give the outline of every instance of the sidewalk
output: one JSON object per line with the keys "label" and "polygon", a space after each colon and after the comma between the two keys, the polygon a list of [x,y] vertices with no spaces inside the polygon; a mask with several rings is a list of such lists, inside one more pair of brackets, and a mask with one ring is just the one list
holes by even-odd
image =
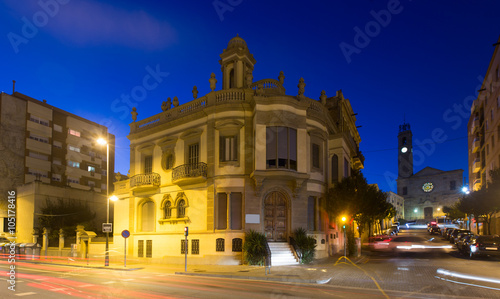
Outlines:
{"label": "sidewalk", "polygon": [[[37,260],[28,260],[22,261],[28,263],[58,265],[72,267],[79,267],[91,269],[100,269],[124,271],[136,271],[138,270],[151,271],[179,275],[214,277],[255,280],[318,284],[324,284],[329,282],[334,274],[334,267],[336,263],[344,263],[344,259],[339,255],[314,261],[312,264],[304,265],[276,266],[271,267],[266,273],[265,267],[261,266],[237,265],[188,265],[186,272],[184,264],[134,264],[126,267],[113,264],[107,267],[102,264],[92,263],[88,265],[83,261],[79,263],[73,262],[69,263],[58,260],[54,261],[41,259]],[[360,263],[367,257],[363,255],[359,257],[351,259],[352,263]]]}

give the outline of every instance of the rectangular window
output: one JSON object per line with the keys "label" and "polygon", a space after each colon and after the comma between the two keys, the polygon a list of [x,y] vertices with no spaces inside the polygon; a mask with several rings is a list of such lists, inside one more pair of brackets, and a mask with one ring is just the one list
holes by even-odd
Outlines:
{"label": "rectangular window", "polygon": [[152,247],[153,249],[152,242],[154,241],[150,240],[146,240],[146,257],[148,258],[152,258]]}
{"label": "rectangular window", "polygon": [[145,157],[144,162],[144,172],[145,174],[152,173],[152,161],[153,157],[150,155],[149,155]]}
{"label": "rectangular window", "polygon": [[307,222],[308,230],[310,231],[314,231],[315,229],[315,218],[316,202],[316,198],[312,197],[310,197],[308,198],[307,207]]}
{"label": "rectangular window", "polygon": [[188,248],[185,247],[188,247],[188,244],[186,240],[181,240],[181,254],[185,254],[187,250],[188,253]]}
{"label": "rectangular window", "polygon": [[60,159],[54,158],[53,157],[53,161],[52,161],[54,165],[62,165],[62,163]]}
{"label": "rectangular window", "polygon": [[54,181],[61,182],[61,175],[59,174],[53,174],[52,176],[52,180]]}
{"label": "rectangular window", "polygon": [[314,143],[312,145],[312,167],[315,168],[320,168],[320,147],[318,144]]}
{"label": "rectangular window", "polygon": [[40,170],[36,169],[29,168],[28,170],[28,174],[32,175],[38,178],[42,177],[47,178],[48,178],[47,172],[45,171]]}
{"label": "rectangular window", "polygon": [[402,190],[402,195],[407,195],[407,187],[403,187]]}
{"label": "rectangular window", "polygon": [[199,239],[192,239],[191,244],[192,242],[191,250],[191,254],[199,254]]}
{"label": "rectangular window", "polygon": [[199,143],[195,143],[188,146],[188,164],[195,165],[197,165],[199,161]]}
{"label": "rectangular window", "polygon": [[48,156],[38,152],[32,151],[30,151],[29,154],[30,157],[46,161],[48,161]]}
{"label": "rectangular window", "polygon": [[57,132],[62,132],[62,127],[60,125],[54,124],[53,126],[53,130]]}
{"label": "rectangular window", "polygon": [[492,108],[490,112],[491,119],[493,122],[494,117],[494,113]]}
{"label": "rectangular window", "polygon": [[344,160],[344,176],[345,178],[349,176],[349,163],[347,159],[345,157]]}
{"label": "rectangular window", "polygon": [[80,148],[70,145],[68,145],[68,149],[72,151],[79,152],[80,152]]}
{"label": "rectangular window", "polygon": [[233,230],[241,230],[242,228],[242,193],[231,193],[230,196],[230,204],[231,212],[230,216],[231,226],[230,228]]}
{"label": "rectangular window", "polygon": [[266,158],[267,168],[285,168],[295,170],[297,169],[297,132],[295,129],[284,127],[266,127]]}
{"label": "rectangular window", "polygon": [[144,257],[144,240],[138,240],[138,257]]}
{"label": "rectangular window", "polygon": [[94,166],[90,166],[89,164],[88,169],[88,171],[91,172],[95,172],[96,170]]}
{"label": "rectangular window", "polygon": [[242,252],[242,239],[240,238],[234,238],[232,241],[232,251],[235,252]]}
{"label": "rectangular window", "polygon": [[48,127],[49,125],[49,121],[45,119],[32,115],[30,115],[30,121],[43,125]]}
{"label": "rectangular window", "polygon": [[450,181],[450,190],[456,190],[456,181]]}
{"label": "rectangular window", "polygon": [[237,137],[235,136],[221,136],[220,139],[220,161],[224,162],[229,161],[236,161],[238,160],[237,155]]}
{"label": "rectangular window", "polygon": [[500,96],[498,96],[497,99],[497,108],[500,108]]}
{"label": "rectangular window", "polygon": [[95,187],[95,182],[93,181],[88,181],[88,186],[91,187]]}
{"label": "rectangular window", "polygon": [[44,143],[49,143],[49,139],[47,137],[43,137],[36,135],[30,133],[30,134],[29,138],[33,140],[38,141]]}
{"label": "rectangular window", "polygon": [[225,250],[225,240],[222,238],[217,238],[216,241],[216,252],[224,252]]}
{"label": "rectangular window", "polygon": [[68,166],[78,168],[80,168],[80,163],[78,162],[76,162],[68,160]]}
{"label": "rectangular window", "polygon": [[62,149],[62,143],[60,141],[56,141],[54,139],[53,143],[53,146],[56,148],[58,148]]}
{"label": "rectangular window", "polygon": [[218,193],[217,204],[217,229],[227,229],[227,194],[225,193]]}
{"label": "rectangular window", "polygon": [[71,177],[67,177],[67,182],[70,183],[79,184],[79,179],[73,178]]}
{"label": "rectangular window", "polygon": [[494,138],[494,134],[492,134],[491,139],[492,150],[494,150],[494,145],[495,143]]}
{"label": "rectangular window", "polygon": [[74,136],[79,137],[81,136],[80,132],[75,130],[69,129],[68,132],[69,134]]}

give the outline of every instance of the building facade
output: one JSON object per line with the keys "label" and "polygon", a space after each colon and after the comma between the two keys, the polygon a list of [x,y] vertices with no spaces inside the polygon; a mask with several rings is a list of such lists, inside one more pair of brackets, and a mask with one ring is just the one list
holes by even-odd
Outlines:
{"label": "building facade", "polygon": [[[110,145],[110,173],[114,173],[114,136],[108,133],[107,128],[103,126],[50,105],[43,101],[39,101],[18,92],[13,91],[11,95],[4,93],[0,93],[0,141],[2,145],[0,149],[0,182],[3,224],[5,224],[7,215],[7,191],[17,190],[17,209],[18,213],[17,230],[18,242],[31,242],[33,229],[37,227],[38,220],[36,215],[40,213],[39,208],[44,206],[44,199],[30,191],[26,195],[23,191],[36,189],[22,186],[36,182],[50,186],[42,189],[54,191],[54,198],[70,198],[71,190],[79,190],[89,192],[84,198],[93,198],[95,194],[102,197],[102,201],[106,204],[107,164],[106,146],[97,145],[96,141],[99,137],[107,139]],[[3,231],[6,232],[7,226],[3,225]],[[47,198],[53,198],[44,191]],[[56,191],[57,187],[65,191]]]}
{"label": "building facade", "polygon": [[[471,113],[468,124],[468,162],[469,184],[471,191],[477,191],[484,187],[487,187],[487,183],[490,179],[490,171],[500,167],[500,60],[500,37],[495,45],[493,54],[477,97],[474,101],[471,108]],[[500,215],[497,213],[493,218],[490,227],[491,233],[498,234],[500,231]]]}
{"label": "building facade", "polygon": [[399,127],[398,142],[398,165],[397,194],[404,198],[404,215],[406,220],[416,220],[421,219],[430,220],[436,217],[445,215],[443,211],[443,207],[452,207],[459,200],[462,195],[461,190],[463,179],[463,170],[458,170],[444,171],[430,167],[426,167],[413,175],[413,151],[412,134],[410,126],[407,122]]}
{"label": "building facade", "polygon": [[399,219],[403,219],[405,218],[404,209],[404,198],[401,196],[391,191],[390,191],[386,193],[387,195],[387,202],[388,202],[393,205],[396,211],[396,213],[392,220],[394,222],[398,221]]}
{"label": "building facade", "polygon": [[329,98],[322,91],[319,101],[306,97],[304,79],[299,79],[297,96],[285,94],[283,71],[276,79],[253,80],[253,71],[256,61],[242,38],[234,37],[220,56],[222,69],[222,90],[216,90],[217,79],[213,72],[209,80],[211,92],[199,98],[196,85],[193,89],[193,100],[179,106],[177,97],[162,104],[160,113],[142,120],[137,121],[137,111],[133,108],[129,139],[131,143],[130,180],[115,182],[115,194],[121,199],[115,203],[115,235],[125,229],[130,231],[128,254],[153,261],[179,263],[184,261],[184,226],[189,228],[188,254],[192,263],[217,263],[240,264],[242,257],[242,248],[245,232],[252,230],[264,233],[269,242],[287,242],[295,229],[303,228],[316,239],[317,257],[326,256],[341,247],[339,232],[335,223],[330,223],[324,208],[326,190],[350,174],[351,170],[363,168],[363,157],[359,149],[360,138],[355,125],[356,119],[349,101],[339,90],[334,97]]}

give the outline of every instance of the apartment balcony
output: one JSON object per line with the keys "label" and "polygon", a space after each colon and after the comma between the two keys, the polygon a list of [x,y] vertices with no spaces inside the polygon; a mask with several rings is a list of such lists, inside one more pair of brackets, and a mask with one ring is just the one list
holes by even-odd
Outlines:
{"label": "apartment balcony", "polygon": [[478,129],[479,129],[480,125],[480,121],[478,117],[475,117],[473,122],[472,125],[471,131],[472,135],[474,132],[475,134]]}
{"label": "apartment balcony", "polygon": [[472,169],[473,173],[476,173],[480,171],[481,169],[481,163],[480,158],[476,158],[473,162],[473,166]]}
{"label": "apartment balcony", "polygon": [[474,138],[473,142],[472,143],[471,150],[472,148],[472,153],[476,153],[479,150],[480,146],[480,139],[478,138]]}
{"label": "apartment balcony", "polygon": [[155,173],[149,173],[145,174],[138,174],[134,176],[130,179],[130,190],[136,192],[141,192],[152,191],[158,189],[160,185],[161,181],[161,177],[159,174]]}
{"label": "apartment balcony", "polygon": [[207,163],[199,162],[201,163],[190,164],[186,164],[173,168],[172,173],[172,183],[179,185],[192,184],[202,182],[206,180],[207,174]]}
{"label": "apartment balcony", "polygon": [[472,190],[475,191],[477,191],[481,189],[481,179],[475,179],[473,182]]}

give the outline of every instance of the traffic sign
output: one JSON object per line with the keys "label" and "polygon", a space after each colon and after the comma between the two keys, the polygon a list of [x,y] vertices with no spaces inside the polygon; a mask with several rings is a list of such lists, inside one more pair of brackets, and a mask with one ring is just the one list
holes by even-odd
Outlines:
{"label": "traffic sign", "polygon": [[130,236],[130,232],[127,230],[123,230],[121,234],[123,238],[128,238]]}
{"label": "traffic sign", "polygon": [[102,232],[112,232],[112,223],[103,223],[102,226]]}

